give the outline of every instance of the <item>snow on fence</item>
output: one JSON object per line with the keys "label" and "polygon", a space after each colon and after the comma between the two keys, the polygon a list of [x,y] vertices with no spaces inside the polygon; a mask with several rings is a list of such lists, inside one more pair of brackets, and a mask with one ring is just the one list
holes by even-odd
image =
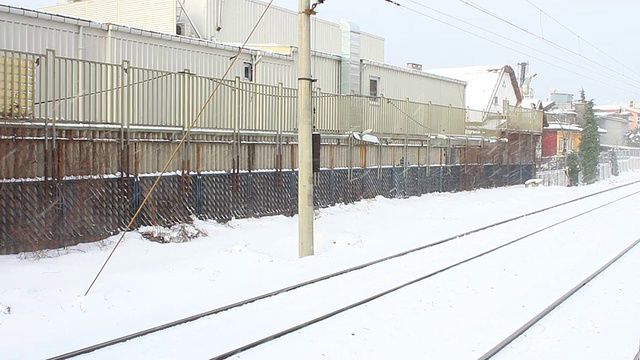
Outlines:
{"label": "snow on fence", "polygon": [[[543,184],[547,186],[567,186],[569,182],[567,168],[566,157],[562,156],[553,156],[555,157],[544,158],[537,168],[536,176],[541,179]],[[636,171],[640,170],[640,149],[636,150],[616,150],[616,160],[619,172]],[[598,167],[598,174],[599,180],[604,180],[613,176],[613,160],[610,152],[603,152],[600,157]]]}

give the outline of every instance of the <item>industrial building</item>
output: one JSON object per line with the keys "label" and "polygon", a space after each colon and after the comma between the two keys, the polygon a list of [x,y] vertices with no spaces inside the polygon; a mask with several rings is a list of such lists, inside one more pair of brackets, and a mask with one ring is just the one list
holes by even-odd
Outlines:
{"label": "industrial building", "polygon": [[[295,12],[278,8],[269,9],[258,35],[241,50],[250,23],[266,9],[263,2],[251,0],[204,1],[164,0],[79,0],[41,11],[0,5],[0,153],[0,178],[8,196],[0,206],[13,211],[0,226],[7,249],[24,248],[25,238],[35,241],[88,238],[107,234],[123,226],[121,217],[137,207],[150,179],[162,172],[171,175],[141,222],[166,224],[198,216],[219,219],[295,212],[290,204],[297,161],[297,124],[296,115],[297,51],[294,33]],[[344,20],[337,24],[316,20],[314,28],[328,35],[317,41],[312,55],[313,95],[313,124],[318,140],[318,207],[379,195],[398,196],[518,183],[533,175],[536,142],[542,131],[542,112],[506,103],[501,114],[468,107],[465,81],[423,72],[416,63],[407,68],[384,64],[384,38],[363,32],[354,24]],[[488,113],[497,126],[478,129],[473,120],[476,112]],[[87,201],[73,204],[79,192],[91,195]],[[11,186],[26,188],[34,184],[34,189],[16,192]],[[43,223],[23,222],[24,218],[39,218]],[[140,20],[134,13],[145,10],[145,18]],[[176,152],[176,143],[185,138],[184,145]]]}

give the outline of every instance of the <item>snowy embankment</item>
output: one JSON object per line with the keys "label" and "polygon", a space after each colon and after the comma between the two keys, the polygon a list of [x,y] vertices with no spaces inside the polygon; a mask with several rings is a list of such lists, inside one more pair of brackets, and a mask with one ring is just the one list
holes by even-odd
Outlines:
{"label": "snowy embankment", "polygon": [[[0,257],[0,359],[43,358],[214,308],[294,283],[408,249],[504,219],[625,182],[640,178],[635,172],[628,174],[590,186],[574,188],[556,187],[527,188],[523,186],[458,193],[431,194],[416,198],[393,200],[383,198],[321,210],[316,215],[316,256],[297,260],[297,218],[275,217],[232,221],[227,224],[196,222],[209,235],[187,243],[161,244],[145,240],[137,233],[129,234],[88,296],[81,296],[106,257],[115,239],[37,255],[52,256],[33,260],[34,254]],[[411,346],[411,339],[418,340],[434,333],[445,333],[459,344],[471,344],[475,354],[491,347],[499,332],[482,331],[483,327],[473,328],[479,338],[458,338],[457,328],[472,328],[463,315],[472,310],[474,286],[485,286],[481,279],[513,278],[526,257],[548,259],[550,246],[531,241],[522,253],[498,252],[487,259],[441,276],[436,293],[417,284],[394,301],[405,305],[389,307],[389,300],[373,303],[349,316],[316,327],[334,329],[320,332],[316,344],[325,344],[336,358],[385,358],[404,341],[403,355],[409,358],[422,357],[427,349]],[[551,274],[566,274],[592,255],[609,256],[607,251],[597,252],[597,237],[613,236],[607,225],[592,220],[580,226],[581,236],[569,237],[578,243],[566,244],[566,249],[582,248],[584,252],[573,262],[557,261],[547,267]],[[307,344],[290,347],[301,340],[291,336],[265,348],[266,353],[255,352],[255,358],[271,358],[291,348],[293,358],[322,358],[323,349]],[[375,336],[356,338],[341,326],[362,326],[352,322],[359,311],[367,329],[378,323],[391,330],[412,330],[394,336],[378,329]],[[447,305],[451,316],[460,322],[441,324],[444,318],[429,317],[418,323],[412,322],[434,301]],[[509,286],[500,285],[499,290],[483,295],[483,303],[495,305],[517,303],[520,299],[512,299]],[[626,201],[603,212],[615,220],[617,214],[638,214],[637,201]],[[520,326],[527,314],[504,318],[490,312],[502,331]],[[448,357],[444,346],[435,346],[433,350],[445,358],[466,358],[470,353],[456,350],[463,357]],[[636,237],[628,221],[615,228],[623,234]],[[554,297],[554,292],[538,298],[543,302]],[[539,241],[562,240],[546,235]],[[588,234],[598,235],[590,241]]]}

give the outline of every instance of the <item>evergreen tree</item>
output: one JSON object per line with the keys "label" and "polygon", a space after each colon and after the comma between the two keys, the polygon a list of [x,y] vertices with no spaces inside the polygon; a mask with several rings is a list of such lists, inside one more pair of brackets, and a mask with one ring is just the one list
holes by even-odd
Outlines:
{"label": "evergreen tree", "polygon": [[585,123],[584,127],[582,131],[581,140],[579,148],[581,170],[583,175],[583,183],[590,184],[598,180],[598,170],[600,147],[600,141],[598,131],[598,125],[596,121],[593,109],[593,100],[586,102]]}
{"label": "evergreen tree", "polygon": [[619,168],[617,159],[617,155],[615,151],[611,151],[609,155],[610,158],[611,170],[613,176],[618,176],[619,174]]}
{"label": "evergreen tree", "polygon": [[568,167],[567,173],[569,181],[568,186],[578,186],[579,182],[580,167],[578,154],[572,151],[570,151],[567,156],[567,169]]}

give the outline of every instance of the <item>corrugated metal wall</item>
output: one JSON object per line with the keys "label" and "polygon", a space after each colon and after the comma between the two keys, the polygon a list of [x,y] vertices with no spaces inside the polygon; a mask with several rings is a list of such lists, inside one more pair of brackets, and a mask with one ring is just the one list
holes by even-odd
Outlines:
{"label": "corrugated metal wall", "polygon": [[[77,35],[78,27],[70,24],[49,21],[32,17],[6,13],[0,4],[0,48],[43,54],[47,48],[55,48],[58,54],[62,56],[76,56],[78,48],[77,40]],[[31,12],[31,14],[37,15],[37,13]]]}
{"label": "corrugated metal wall", "polygon": [[430,102],[438,104],[451,105],[455,107],[465,107],[465,87],[464,83],[457,80],[451,80],[441,77],[388,65],[362,60],[362,77],[363,95],[369,95],[369,80],[372,76],[380,78],[379,88],[378,92],[388,98],[401,99],[409,99],[413,101],[426,103]]}
{"label": "corrugated metal wall", "polygon": [[[121,32],[115,25],[110,32],[108,25],[84,22],[78,24],[54,22],[11,14],[3,13],[0,19],[0,49],[8,49],[43,54],[49,49],[54,49],[57,56],[80,58],[92,61],[120,64],[125,60],[129,61],[131,66],[175,72],[188,69],[190,73],[210,77],[221,77],[238,49],[229,46],[215,45],[214,43],[175,37],[162,37],[158,34],[148,33],[144,34],[125,28]],[[271,85],[282,83],[287,87],[297,87],[297,69],[293,57],[260,52],[259,60],[255,57],[256,52],[244,52],[229,74],[229,79],[238,76],[242,77],[244,63],[254,63],[255,76],[253,81]],[[311,66],[318,81],[314,85],[321,88],[323,92],[339,93],[340,57],[319,53],[314,55]]]}
{"label": "corrugated metal wall", "polygon": [[[59,5],[43,8],[44,11],[93,20],[133,26],[149,30],[167,33],[171,34],[175,34],[176,18],[176,0],[85,0],[80,2]],[[143,17],[140,13],[144,13]]]}
{"label": "corrugated metal wall", "polygon": [[[252,0],[224,0],[222,10],[222,20],[220,24],[221,30],[209,35],[222,42],[241,43],[248,35],[267,5],[265,2]],[[273,43],[291,45],[296,45],[298,36],[297,27],[297,12],[279,7],[273,5],[250,40],[250,43],[258,44],[263,43]],[[334,54],[341,54],[341,34],[338,24],[315,18],[312,21],[312,49],[323,52]],[[384,38],[366,33],[362,33],[363,44],[362,57],[380,62],[384,62]],[[220,0],[210,0],[206,10],[212,16],[216,16],[210,10],[219,7]]]}
{"label": "corrugated metal wall", "polygon": [[[221,77],[231,62],[231,58],[236,55],[237,50],[230,47],[224,48],[201,46],[194,44],[187,44],[169,40],[138,36],[138,35],[112,31],[111,36],[110,46],[111,57],[106,61],[118,64],[125,60],[129,60],[132,66],[148,68],[166,71],[182,71],[186,69],[195,74],[214,77]],[[230,78],[243,75],[243,63],[252,61],[250,54],[243,53],[229,74]]]}
{"label": "corrugated metal wall", "polygon": [[341,78],[341,58],[337,56],[319,54],[315,54],[312,59],[312,77],[318,80],[313,83],[314,89],[319,89],[325,93],[340,94]]}
{"label": "corrugated metal wall", "polygon": [[365,34],[361,34],[360,40],[361,42],[361,58],[377,62],[384,63],[384,38],[373,35]]}

